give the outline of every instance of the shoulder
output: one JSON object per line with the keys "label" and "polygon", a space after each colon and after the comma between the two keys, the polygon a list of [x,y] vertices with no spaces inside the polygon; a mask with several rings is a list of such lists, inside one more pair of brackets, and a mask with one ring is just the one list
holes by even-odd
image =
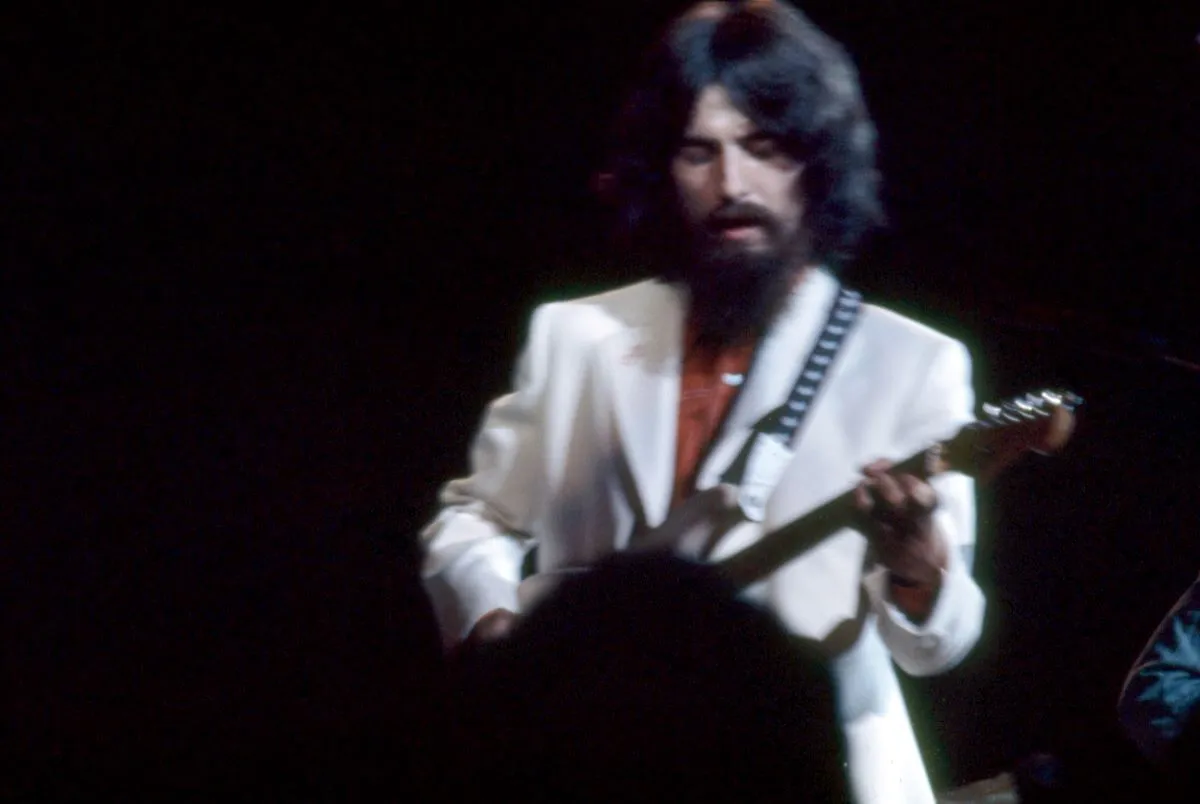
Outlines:
{"label": "shoulder", "polygon": [[864,304],[857,329],[864,344],[873,355],[897,365],[906,366],[910,371],[915,366],[941,364],[950,364],[969,371],[972,363],[970,351],[963,342],[927,324],[875,304]]}
{"label": "shoulder", "polygon": [[854,356],[850,362],[871,387],[888,390],[882,396],[898,413],[897,428],[917,444],[947,437],[950,424],[960,425],[973,419],[975,406],[974,369],[971,353],[962,342],[927,324],[878,305],[864,304],[851,345]]}
{"label": "shoulder", "polygon": [[[893,357],[916,357],[944,350],[955,350],[962,347],[961,342],[925,323],[876,303],[863,300],[850,339],[873,355]],[[798,302],[793,309],[807,308],[809,315],[824,315],[828,305],[833,305],[839,291],[840,281],[834,272],[823,267],[812,273],[797,290]],[[840,286],[849,292],[855,289],[851,286]]]}
{"label": "shoulder", "polygon": [[598,293],[539,304],[533,311],[530,325],[531,331],[555,339],[594,341],[619,331],[645,325],[681,305],[679,291],[657,280],[646,280]]}
{"label": "shoulder", "polygon": [[860,326],[864,335],[905,348],[925,348],[934,349],[952,347],[961,342],[931,326],[879,305],[867,303],[862,306],[861,322]]}

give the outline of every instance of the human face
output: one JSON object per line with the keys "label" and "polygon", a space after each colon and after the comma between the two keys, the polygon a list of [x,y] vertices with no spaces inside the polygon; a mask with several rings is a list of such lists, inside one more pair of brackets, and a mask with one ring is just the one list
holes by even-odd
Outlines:
{"label": "human face", "polygon": [[689,227],[713,248],[751,253],[784,252],[797,238],[804,207],[798,183],[804,166],[786,152],[776,140],[763,132],[733,105],[724,87],[712,85],[700,92],[680,145],[670,164],[681,212]]}

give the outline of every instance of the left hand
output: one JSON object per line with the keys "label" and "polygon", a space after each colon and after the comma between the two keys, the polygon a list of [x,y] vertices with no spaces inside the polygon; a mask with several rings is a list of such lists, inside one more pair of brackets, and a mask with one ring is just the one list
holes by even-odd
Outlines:
{"label": "left hand", "polygon": [[885,567],[902,578],[922,585],[936,586],[940,583],[941,573],[948,567],[949,551],[947,541],[934,522],[932,514],[937,505],[937,494],[928,483],[910,474],[891,474],[892,461],[877,460],[863,468],[864,479],[855,490],[855,504],[866,520],[866,533]]}

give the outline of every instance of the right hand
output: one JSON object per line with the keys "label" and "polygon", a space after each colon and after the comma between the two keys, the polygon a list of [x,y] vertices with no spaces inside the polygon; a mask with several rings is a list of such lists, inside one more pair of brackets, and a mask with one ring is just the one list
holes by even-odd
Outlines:
{"label": "right hand", "polygon": [[641,549],[668,549],[687,558],[699,558],[711,551],[717,540],[740,518],[739,493],[737,486],[723,483],[695,493],[671,511],[663,522],[656,527],[636,533],[631,540],[631,545]]}
{"label": "right hand", "polygon": [[518,615],[513,611],[503,608],[496,608],[484,614],[471,629],[464,640],[462,646],[468,650],[504,638],[509,635],[518,622]]}

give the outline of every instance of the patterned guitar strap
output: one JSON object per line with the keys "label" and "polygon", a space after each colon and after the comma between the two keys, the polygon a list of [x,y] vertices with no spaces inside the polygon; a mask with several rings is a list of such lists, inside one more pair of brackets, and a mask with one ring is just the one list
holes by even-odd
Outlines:
{"label": "patterned guitar strap", "polygon": [[765,415],[753,426],[744,446],[720,478],[719,482],[739,486],[738,503],[742,513],[749,521],[762,522],[766,503],[791,459],[798,431],[812,408],[834,360],[860,313],[862,301],[861,293],[840,286],[835,300],[830,309],[823,329],[806,361],[785,403]]}

